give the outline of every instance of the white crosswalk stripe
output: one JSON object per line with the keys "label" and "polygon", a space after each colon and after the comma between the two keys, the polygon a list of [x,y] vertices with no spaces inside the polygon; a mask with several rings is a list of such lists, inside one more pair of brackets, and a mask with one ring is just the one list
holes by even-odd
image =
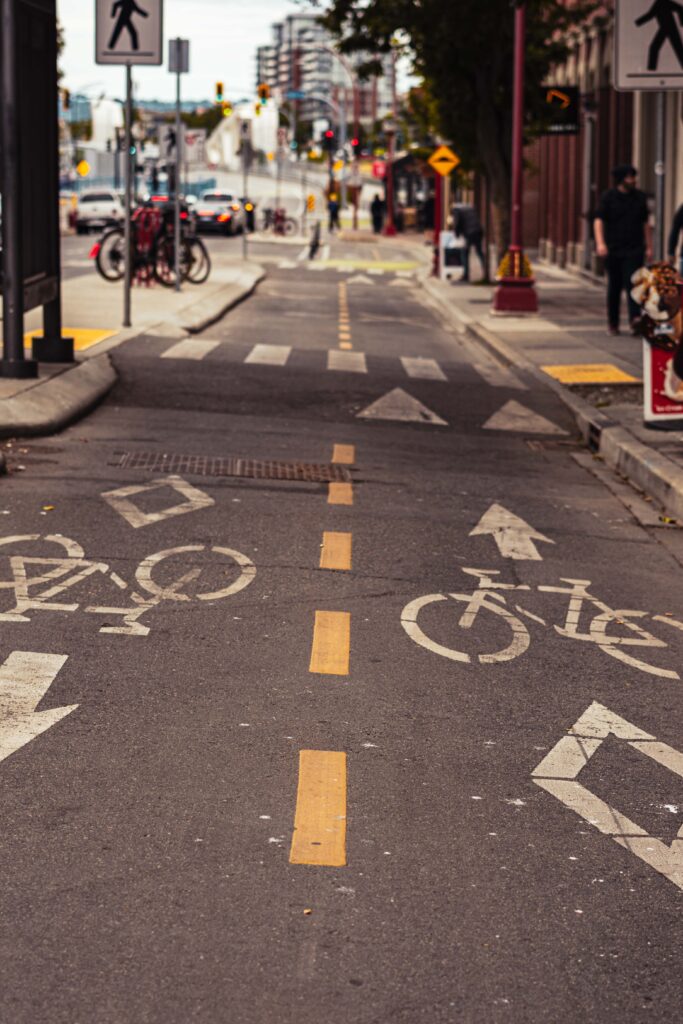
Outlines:
{"label": "white crosswalk stripe", "polygon": [[195,360],[202,360],[220,344],[220,342],[195,339],[188,338],[178,342],[162,353],[161,358],[170,359]]}
{"label": "white crosswalk stripe", "polygon": [[367,369],[366,358],[364,353],[339,350],[328,350],[327,370],[361,373],[367,373]]}
{"label": "white crosswalk stripe", "polygon": [[436,360],[428,358],[416,357],[401,357],[401,362],[408,376],[413,378],[433,380],[442,380],[446,382],[447,378]]}
{"label": "white crosswalk stripe", "polygon": [[286,365],[292,350],[289,346],[261,344],[256,344],[252,349],[243,362],[250,364],[281,366]]}

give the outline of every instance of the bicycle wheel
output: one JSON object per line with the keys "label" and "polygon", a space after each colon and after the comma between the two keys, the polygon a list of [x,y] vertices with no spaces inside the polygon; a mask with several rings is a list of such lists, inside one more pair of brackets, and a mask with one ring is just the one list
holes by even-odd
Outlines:
{"label": "bicycle wheel", "polygon": [[[173,238],[163,238],[156,245],[153,256],[154,276],[158,283],[165,287],[174,287],[176,282],[175,265],[175,247]],[[187,279],[191,265],[191,258],[187,242],[183,242],[180,251],[180,277],[182,281]]]}
{"label": "bicycle wheel", "polygon": [[100,243],[96,257],[96,267],[101,276],[108,281],[117,281],[123,278],[125,270],[125,240],[123,231],[117,228],[105,233]]}
{"label": "bicycle wheel", "polygon": [[189,267],[187,275],[187,280],[193,284],[202,284],[208,279],[211,269],[211,263],[209,253],[201,239],[197,238],[193,238],[185,243],[188,250],[189,258]]}
{"label": "bicycle wheel", "polygon": [[296,233],[298,229],[298,225],[296,220],[292,218],[288,218],[284,222],[283,229],[284,235],[292,235]]}

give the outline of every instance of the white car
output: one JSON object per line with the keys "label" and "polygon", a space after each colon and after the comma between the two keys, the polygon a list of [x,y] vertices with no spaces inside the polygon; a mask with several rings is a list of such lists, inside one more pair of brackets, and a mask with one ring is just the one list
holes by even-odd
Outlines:
{"label": "white car", "polygon": [[78,234],[84,234],[91,230],[122,224],[124,220],[124,207],[118,194],[114,191],[100,190],[79,192],[76,210],[76,230]]}

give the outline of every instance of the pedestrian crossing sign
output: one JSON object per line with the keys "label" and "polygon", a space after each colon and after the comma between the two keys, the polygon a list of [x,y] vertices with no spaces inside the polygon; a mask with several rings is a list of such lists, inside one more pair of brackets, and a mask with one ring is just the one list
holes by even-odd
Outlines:
{"label": "pedestrian crossing sign", "polygon": [[674,0],[617,0],[615,28],[615,88],[622,91],[645,90],[679,90],[683,88],[683,6]]}
{"label": "pedestrian crossing sign", "polygon": [[163,61],[162,45],[163,27],[163,0],[96,0],[95,60],[99,64],[138,65],[161,65]]}
{"label": "pedestrian crossing sign", "polygon": [[448,176],[461,162],[460,158],[446,145],[440,145],[430,157],[428,161],[432,168],[443,177]]}

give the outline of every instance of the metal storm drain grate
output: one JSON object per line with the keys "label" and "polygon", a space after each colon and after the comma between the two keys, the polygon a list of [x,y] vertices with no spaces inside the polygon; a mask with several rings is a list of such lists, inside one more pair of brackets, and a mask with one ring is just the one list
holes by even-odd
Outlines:
{"label": "metal storm drain grate", "polygon": [[150,471],[218,477],[238,477],[258,479],[306,482],[345,482],[351,480],[348,468],[340,465],[251,459],[234,457],[216,457],[196,455],[183,455],[141,451],[116,453],[116,461],[112,463],[116,468],[141,469]]}

